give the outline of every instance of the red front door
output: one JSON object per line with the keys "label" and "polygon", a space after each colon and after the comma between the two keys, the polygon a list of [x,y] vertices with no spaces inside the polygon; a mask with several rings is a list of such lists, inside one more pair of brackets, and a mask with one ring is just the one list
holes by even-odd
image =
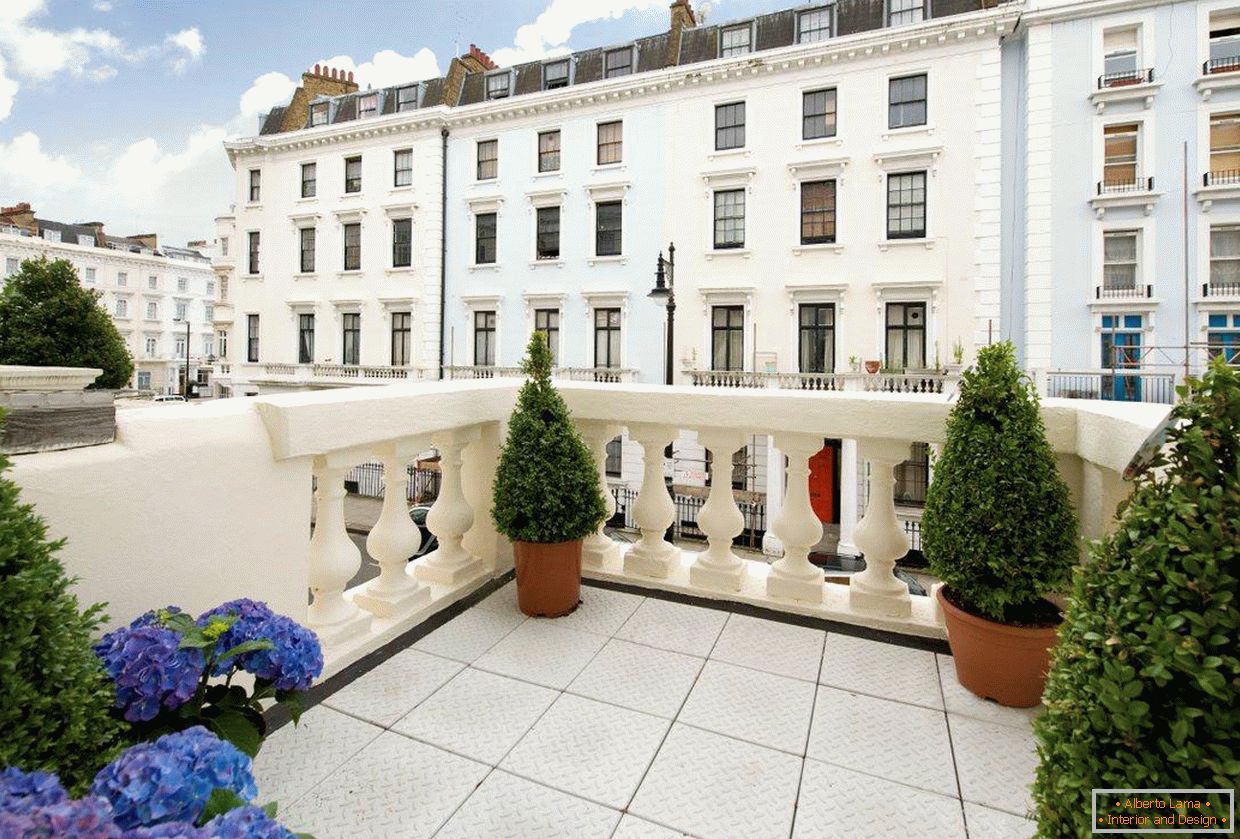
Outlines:
{"label": "red front door", "polygon": [[837,522],[839,505],[838,468],[839,441],[827,441],[823,448],[810,459],[809,493],[811,506],[821,522],[828,524]]}

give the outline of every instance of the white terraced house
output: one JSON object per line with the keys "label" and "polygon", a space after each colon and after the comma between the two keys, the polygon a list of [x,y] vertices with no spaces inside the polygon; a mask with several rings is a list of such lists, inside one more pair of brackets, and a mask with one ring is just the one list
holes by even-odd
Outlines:
{"label": "white terraced house", "polygon": [[[667,366],[676,382],[827,390],[865,388],[942,393],[956,346],[966,356],[998,328],[1000,43],[1018,19],[1016,6],[986,2],[813,4],[719,25],[700,25],[690,4],[677,0],[663,33],[503,69],[474,47],[441,78],[377,91],[358,91],[350,79],[316,67],[287,106],[264,117],[259,136],[229,144],[239,197],[231,217],[228,318],[230,388],[237,394],[416,378],[513,375],[531,331],[546,332],[562,379],[663,382]],[[863,482],[853,441],[825,437],[813,465],[815,506],[827,526],[820,551],[856,555],[851,533],[860,515]],[[782,452],[764,435],[720,455],[734,464],[732,484],[754,507],[747,537],[754,548],[781,550],[766,524],[778,514]],[[692,434],[674,435],[672,477],[689,506],[701,506],[710,455]],[[625,517],[643,471],[641,447],[620,435],[608,459]],[[659,257],[675,243],[676,326],[669,366],[664,306],[650,296]],[[926,444],[898,474],[896,494],[914,522],[929,474]],[[409,229],[414,240],[410,267],[396,256]],[[396,187],[405,153],[413,160],[409,187]],[[860,372],[865,360],[890,371],[878,378]]]}
{"label": "white terraced house", "polygon": [[206,396],[211,390],[211,372],[216,353],[214,333],[216,278],[204,241],[181,247],[168,246],[152,234],[119,237],[106,234],[101,222],[62,223],[37,217],[28,202],[0,208],[0,280],[18,271],[23,260],[44,257],[50,260],[64,259],[73,264],[84,287],[101,292],[100,302],[118,329],[134,361],[134,373],[129,388],[163,395],[181,393],[188,355],[190,395]]}

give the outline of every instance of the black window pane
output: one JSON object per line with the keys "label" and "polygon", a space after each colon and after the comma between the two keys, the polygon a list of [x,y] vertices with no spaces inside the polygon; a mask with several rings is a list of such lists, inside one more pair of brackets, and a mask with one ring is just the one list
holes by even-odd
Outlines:
{"label": "black window pane", "polygon": [[360,363],[360,314],[354,313],[346,313],[341,315],[342,331],[342,363],[348,365],[356,365]]}
{"label": "black window pane", "polygon": [[393,267],[411,267],[412,219],[397,219],[392,222],[393,240]]}
{"label": "black window pane", "polygon": [[560,131],[542,132],[538,136],[538,172],[545,172],[558,171],[560,167],[561,135]]}
{"label": "black window pane", "polygon": [[493,213],[482,213],[475,216],[476,232],[476,249],[475,260],[476,264],[491,264],[496,263],[497,214]]}
{"label": "black window pane", "polygon": [[809,140],[835,136],[837,131],[837,91],[833,88],[824,90],[803,93],[803,139]]}
{"label": "black window pane", "polygon": [[801,183],[801,241],[802,245],[829,243],[836,242],[836,180]]}
{"label": "black window pane", "polygon": [[612,256],[621,254],[622,241],[622,202],[604,202],[596,205],[596,247],[595,252],[597,256]]}
{"label": "black window pane", "polygon": [[714,193],[714,249],[724,249],[743,248],[745,241],[745,190],[721,190]]}
{"label": "black window pane", "polygon": [[351,193],[360,192],[362,184],[361,157],[352,157],[345,160],[345,193]]}
{"label": "black window pane", "polygon": [[733,371],[744,370],[744,310],[742,306],[717,306],[712,308],[712,369]]}
{"label": "black window pane", "polygon": [[621,364],[621,339],[620,335],[621,323],[620,309],[595,309],[594,313],[595,333],[595,367],[606,368],[618,368]]}
{"label": "black window pane", "polygon": [[559,207],[544,207],[537,210],[536,259],[558,259],[560,255],[560,216],[561,212]]}
{"label": "black window pane", "polygon": [[716,106],[715,123],[716,150],[724,150],[745,147],[745,102]]}
{"label": "black window pane", "polygon": [[477,145],[477,180],[483,180],[493,179],[497,177],[498,167],[498,140],[481,141]]}
{"label": "black window pane", "polygon": [[888,176],[887,216],[887,230],[889,239],[911,238],[924,238],[926,234],[926,172],[913,172],[911,173],[893,174]]}
{"label": "black window pane", "polygon": [[566,87],[569,81],[569,65],[567,61],[559,61],[545,65],[544,70],[544,89],[548,90]]}
{"label": "black window pane", "polygon": [[396,366],[409,366],[411,359],[411,312],[396,312],[392,314],[391,331],[391,365]]}
{"label": "black window pane", "polygon": [[300,269],[302,273],[313,273],[315,269],[316,228],[304,228],[300,230]]}
{"label": "black window pane", "polygon": [[361,224],[344,224],[344,271],[361,270]]}
{"label": "black window pane", "polygon": [[927,78],[925,74],[895,78],[889,80],[889,129],[925,125],[927,121]]}

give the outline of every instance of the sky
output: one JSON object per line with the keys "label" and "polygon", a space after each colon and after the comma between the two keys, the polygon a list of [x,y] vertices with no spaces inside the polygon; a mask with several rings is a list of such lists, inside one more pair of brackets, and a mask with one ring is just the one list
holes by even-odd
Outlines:
{"label": "sky", "polygon": [[[317,62],[352,71],[363,88],[438,76],[454,56],[475,42],[503,66],[571,50],[620,42],[667,29],[669,0],[303,0],[0,0],[0,206],[28,200],[40,217],[60,221],[102,221],[114,236],[154,232],[170,245],[214,237],[214,218],[229,211],[233,175],[222,147],[224,139],[255,134],[259,115],[288,100],[303,72]],[[712,23],[797,5],[802,0],[696,0]]]}

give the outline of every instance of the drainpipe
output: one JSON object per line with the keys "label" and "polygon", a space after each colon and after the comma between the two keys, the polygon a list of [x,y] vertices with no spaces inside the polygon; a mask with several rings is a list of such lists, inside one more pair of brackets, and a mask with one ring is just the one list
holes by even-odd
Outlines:
{"label": "drainpipe", "polygon": [[439,379],[445,379],[446,349],[446,267],[447,245],[447,215],[448,145],[449,131],[445,126],[441,131],[441,159],[442,163],[441,182],[441,229],[440,310],[439,349],[440,364]]}

